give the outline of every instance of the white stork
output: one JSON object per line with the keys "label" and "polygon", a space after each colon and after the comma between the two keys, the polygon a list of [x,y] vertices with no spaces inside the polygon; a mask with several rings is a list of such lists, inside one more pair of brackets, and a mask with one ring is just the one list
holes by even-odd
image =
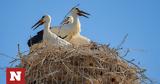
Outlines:
{"label": "white stork", "polygon": [[88,18],[87,15],[91,15],[83,11],[78,8],[73,8],[71,12],[71,16],[68,18],[70,18],[70,22],[71,22],[73,23],[63,25],[60,30],[57,28],[52,28],[51,31],[55,33],[59,36],[61,37],[65,37],[67,38],[63,38],[72,44],[74,44],[76,46],[87,44],[91,43],[90,42],[90,39],[89,39],[85,37],[80,34],[81,30],[81,25],[79,19],[78,15],[79,16],[83,16],[87,18]]}
{"label": "white stork", "polygon": [[51,17],[48,15],[46,15],[42,17],[32,28],[36,29],[38,26],[39,28],[39,26],[44,24],[43,38],[43,42],[45,40],[51,44],[61,46],[65,46],[72,45],[70,43],[60,38],[55,34],[53,32],[52,33],[50,29]]}
{"label": "white stork", "polygon": [[84,45],[85,44],[89,44],[90,43],[90,39],[88,39],[88,38],[83,36],[80,34],[81,30],[81,25],[79,19],[75,13],[73,12],[78,12],[80,13],[76,13],[80,16],[84,16],[88,18],[88,17],[83,14],[91,15],[87,13],[78,9],[79,8],[75,8],[75,9],[76,10],[72,11],[72,15],[74,20],[77,21],[77,25],[80,25],[74,28],[76,29],[72,30],[75,32],[73,34],[75,35],[72,35],[72,37],[69,42],[75,46]]}
{"label": "white stork", "polygon": [[[27,43],[29,47],[30,47],[35,44],[40,43],[43,39],[43,30],[42,30],[38,32],[37,35],[34,36],[29,39]],[[73,18],[69,16],[70,17],[68,17],[63,21],[62,25],[73,23],[73,19],[72,21]],[[50,27],[50,29],[53,28],[59,28],[59,26],[53,26],[55,27]],[[64,38],[66,37],[62,37],[58,36],[63,39]]]}

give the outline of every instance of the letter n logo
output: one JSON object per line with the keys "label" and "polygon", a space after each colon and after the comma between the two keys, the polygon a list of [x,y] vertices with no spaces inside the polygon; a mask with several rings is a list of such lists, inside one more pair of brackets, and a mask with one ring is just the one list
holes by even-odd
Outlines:
{"label": "letter n logo", "polygon": [[25,84],[25,69],[23,68],[7,68],[6,71],[6,83],[9,84]]}

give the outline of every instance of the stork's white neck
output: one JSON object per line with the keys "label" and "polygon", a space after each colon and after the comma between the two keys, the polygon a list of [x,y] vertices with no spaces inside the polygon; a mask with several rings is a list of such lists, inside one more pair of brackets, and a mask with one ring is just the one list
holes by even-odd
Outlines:
{"label": "stork's white neck", "polygon": [[75,33],[77,33],[81,31],[81,26],[78,15],[76,13],[72,13],[73,19],[74,20],[73,23],[75,31]]}
{"label": "stork's white neck", "polygon": [[72,14],[74,21],[73,23],[78,23],[79,21],[78,15],[74,13]]}
{"label": "stork's white neck", "polygon": [[50,29],[50,23],[52,22],[46,22],[45,21],[44,26],[45,29],[43,30],[47,30]]}
{"label": "stork's white neck", "polygon": [[50,25],[51,21],[48,21],[44,23],[44,29],[43,38],[44,40],[48,40],[49,34],[52,33],[50,29]]}

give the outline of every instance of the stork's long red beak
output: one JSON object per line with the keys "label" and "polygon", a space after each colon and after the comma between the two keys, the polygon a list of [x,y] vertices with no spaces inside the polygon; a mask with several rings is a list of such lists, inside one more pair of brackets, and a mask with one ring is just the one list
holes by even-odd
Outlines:
{"label": "stork's long red beak", "polygon": [[40,19],[37,23],[32,26],[33,30],[34,30],[40,26],[44,24],[44,20],[42,19]]}

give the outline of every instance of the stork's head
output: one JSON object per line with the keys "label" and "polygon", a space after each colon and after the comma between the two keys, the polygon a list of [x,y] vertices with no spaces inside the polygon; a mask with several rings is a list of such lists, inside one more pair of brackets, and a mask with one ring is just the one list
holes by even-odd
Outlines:
{"label": "stork's head", "polygon": [[68,24],[73,23],[73,17],[72,16],[68,16],[65,20],[64,18],[63,24]]}
{"label": "stork's head", "polygon": [[88,13],[83,11],[78,8],[73,8],[71,13],[74,14],[76,14],[80,16],[83,16],[87,18],[89,17],[87,16],[91,14]]}
{"label": "stork's head", "polygon": [[45,23],[49,23],[51,21],[51,17],[49,15],[46,15],[42,16],[42,17],[37,23],[32,26],[33,29],[35,29],[44,24]]}

